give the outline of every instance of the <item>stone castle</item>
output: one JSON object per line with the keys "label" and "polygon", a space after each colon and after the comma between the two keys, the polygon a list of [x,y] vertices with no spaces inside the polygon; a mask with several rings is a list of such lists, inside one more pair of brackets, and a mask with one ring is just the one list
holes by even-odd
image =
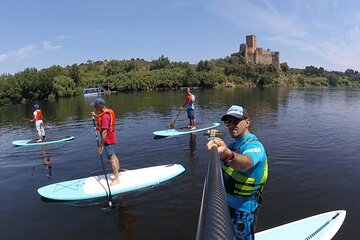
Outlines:
{"label": "stone castle", "polygon": [[279,52],[273,52],[269,49],[265,50],[261,48],[257,48],[256,40],[256,36],[254,35],[249,35],[247,36],[246,37],[246,43],[242,43],[240,46],[240,52],[242,56],[244,56],[246,63],[251,63],[258,64],[256,63],[267,64],[272,64],[276,66],[276,67],[280,67],[280,65]]}

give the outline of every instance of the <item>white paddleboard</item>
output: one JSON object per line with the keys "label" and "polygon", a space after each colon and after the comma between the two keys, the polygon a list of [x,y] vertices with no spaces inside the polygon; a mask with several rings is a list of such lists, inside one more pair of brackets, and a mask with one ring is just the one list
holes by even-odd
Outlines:
{"label": "white paddleboard", "polygon": [[16,146],[29,146],[40,145],[44,145],[58,143],[69,141],[70,141],[74,139],[74,136],[67,136],[63,137],[50,137],[40,142],[38,142],[38,139],[17,140],[16,140],[11,143]]}
{"label": "white paddleboard", "polygon": [[152,133],[156,136],[163,137],[168,137],[175,136],[192,133],[198,132],[214,128],[219,126],[221,124],[217,123],[212,123],[210,124],[198,124],[196,128],[192,130],[186,127],[173,129],[170,129],[155,131]]}
{"label": "white paddleboard", "polygon": [[255,234],[255,240],[285,240],[289,239],[294,240],[330,240],[335,235],[342,225],[346,215],[346,210],[337,210],[316,215],[296,221],[263,231]]}
{"label": "white paddleboard", "polygon": [[[94,176],[51,184],[38,189],[38,193],[43,197],[54,200],[59,200],[63,201],[72,200],[81,200],[107,196],[108,194],[108,187],[104,175],[100,175],[98,176]],[[132,170],[128,170],[120,172],[120,184],[110,186],[111,194],[113,195],[132,191],[153,186],[173,178],[185,171],[185,168],[179,164],[169,164]],[[113,174],[106,174],[109,182],[114,178]]]}

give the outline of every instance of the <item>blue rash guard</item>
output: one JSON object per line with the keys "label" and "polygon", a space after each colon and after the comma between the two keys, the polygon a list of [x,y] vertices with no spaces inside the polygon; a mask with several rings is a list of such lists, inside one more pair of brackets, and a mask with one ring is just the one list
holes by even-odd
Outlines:
{"label": "blue rash guard", "polygon": [[[245,137],[238,139],[234,142],[228,145],[228,148],[241,154],[249,156],[252,160],[252,166],[249,170],[245,172],[241,172],[242,175],[256,179],[256,183],[260,182],[263,177],[265,170],[267,175],[267,157],[266,152],[264,147],[254,134],[250,133],[245,136]],[[255,195],[247,197],[240,196],[227,193],[227,198],[229,207],[236,209],[240,211],[251,213],[257,209],[258,205],[257,199]]]}

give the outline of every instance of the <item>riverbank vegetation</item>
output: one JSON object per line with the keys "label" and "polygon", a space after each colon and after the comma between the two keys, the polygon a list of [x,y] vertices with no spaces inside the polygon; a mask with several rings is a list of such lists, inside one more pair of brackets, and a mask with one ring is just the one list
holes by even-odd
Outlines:
{"label": "riverbank vegetation", "polygon": [[254,64],[246,64],[243,57],[239,53],[235,53],[222,59],[202,60],[195,64],[191,64],[187,62],[172,62],[166,57],[162,56],[152,61],[147,61],[140,59],[101,61],[94,62],[90,60],[85,63],[69,65],[65,67],[55,65],[44,69],[28,68],[13,75],[9,74],[0,75],[0,106],[6,104],[12,104],[43,99],[54,99],[82,94],[84,88],[100,86],[110,91],[130,91],[176,89],[187,86],[205,88],[234,87],[296,87],[319,86],[333,86],[360,87],[360,72],[349,69],[344,72],[327,71],[321,67],[308,66],[304,69],[297,69],[291,68],[285,63],[280,64],[280,68],[272,65]]}

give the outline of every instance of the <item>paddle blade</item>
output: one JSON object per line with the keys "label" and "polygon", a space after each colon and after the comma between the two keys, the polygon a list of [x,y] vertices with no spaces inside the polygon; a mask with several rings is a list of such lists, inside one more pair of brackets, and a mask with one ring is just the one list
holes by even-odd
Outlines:
{"label": "paddle blade", "polygon": [[171,121],[170,124],[170,129],[173,129],[175,126],[175,121]]}

